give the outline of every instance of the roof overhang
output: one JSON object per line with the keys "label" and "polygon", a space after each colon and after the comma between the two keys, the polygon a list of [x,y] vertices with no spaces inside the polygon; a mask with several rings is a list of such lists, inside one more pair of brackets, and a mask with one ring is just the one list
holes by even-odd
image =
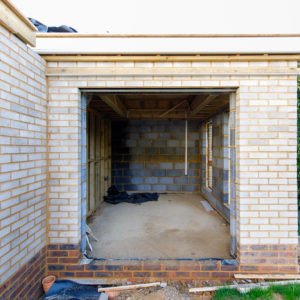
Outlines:
{"label": "roof overhang", "polygon": [[0,24],[10,32],[14,34],[20,38],[23,42],[31,46],[35,46],[36,38],[36,28],[17,8],[8,0],[0,0]]}
{"label": "roof overhang", "polygon": [[37,43],[35,51],[43,55],[66,55],[76,55],[80,54],[97,55],[143,55],[160,54],[167,55],[208,54],[213,55],[236,54],[300,54],[300,34],[293,34],[235,35],[108,35],[86,34],[61,34],[57,33],[53,34],[37,34]]}

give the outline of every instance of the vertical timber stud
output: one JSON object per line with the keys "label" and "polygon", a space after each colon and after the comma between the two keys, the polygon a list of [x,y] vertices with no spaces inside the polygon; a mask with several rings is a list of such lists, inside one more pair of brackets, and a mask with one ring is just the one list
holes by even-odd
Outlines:
{"label": "vertical timber stud", "polygon": [[109,121],[109,127],[108,144],[108,153],[109,157],[108,172],[108,187],[112,186],[111,185],[111,121]]}
{"label": "vertical timber stud", "polygon": [[81,111],[81,123],[80,146],[81,159],[80,170],[80,176],[81,196],[80,194],[81,202],[81,216],[80,214],[81,220],[81,252],[85,252],[86,248],[86,226],[87,204],[87,104],[90,100],[86,94],[81,93],[81,101],[80,105]]}
{"label": "vertical timber stud", "polygon": [[212,163],[213,158],[212,154],[213,148],[213,125],[212,120],[209,120],[206,124],[206,186],[211,190],[212,190],[213,182],[213,161]]}
{"label": "vertical timber stud", "polygon": [[97,116],[96,114],[96,126],[95,131],[96,129],[95,140],[95,179],[94,183],[95,187],[95,208],[98,208],[100,204],[101,200],[100,190],[101,172],[100,173],[101,167],[101,155],[100,151],[101,147],[100,141],[101,143],[101,119],[98,114]]}
{"label": "vertical timber stud", "polygon": [[236,133],[236,106],[235,93],[230,93],[230,103],[229,126],[229,152],[230,152],[229,156],[230,160],[229,165],[229,197],[230,201],[229,205],[230,209],[230,254],[234,257],[236,257],[237,249],[237,243],[236,238],[237,240],[236,217],[236,159],[236,143],[235,139]]}
{"label": "vertical timber stud", "polygon": [[188,121],[186,117],[185,124],[185,176],[189,175],[188,174]]}
{"label": "vertical timber stud", "polygon": [[104,151],[105,151],[104,147],[105,143],[105,120],[103,119],[101,119],[101,141],[100,143],[101,147],[100,151],[101,163],[101,170],[100,175],[101,179],[100,180],[100,190],[101,188],[100,195],[100,196],[102,200],[105,193],[104,179],[105,177],[105,161],[104,157],[105,157]]}
{"label": "vertical timber stud", "polygon": [[87,198],[88,203],[87,208],[88,206],[87,213],[88,215],[93,212],[96,206],[95,201],[95,177],[96,156],[95,158],[96,152],[95,154],[96,138],[96,123],[97,117],[94,113],[90,112],[88,112],[88,135],[87,133],[88,139],[88,192],[88,200]]}

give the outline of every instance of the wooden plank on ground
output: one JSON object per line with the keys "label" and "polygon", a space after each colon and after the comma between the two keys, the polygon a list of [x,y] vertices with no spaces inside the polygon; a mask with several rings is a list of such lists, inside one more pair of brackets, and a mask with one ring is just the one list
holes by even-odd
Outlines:
{"label": "wooden plank on ground", "polygon": [[300,274],[234,274],[234,277],[237,279],[267,279],[271,280],[278,279],[284,280],[282,279],[300,279]]}
{"label": "wooden plank on ground", "polygon": [[287,281],[271,282],[254,283],[235,285],[237,284],[232,285],[224,286],[226,285],[220,286],[204,287],[194,288],[190,288],[189,291],[190,293],[209,292],[215,291],[223,288],[238,289],[240,293],[244,293],[249,291],[254,288],[260,288],[265,289],[272,285],[280,285],[295,284],[299,284],[300,282],[299,280],[285,280]]}
{"label": "wooden plank on ground", "polygon": [[153,282],[155,283],[138,284],[134,285],[118,286],[106,288],[99,287],[98,290],[98,292],[115,291],[130,290],[132,289],[145,288],[159,286],[162,284],[159,282]]}
{"label": "wooden plank on ground", "polygon": [[209,287],[211,286],[196,288],[190,288],[189,291],[191,293],[206,292],[210,292],[218,290],[227,287],[225,288],[235,289],[238,287],[235,285],[229,285],[227,286],[213,286]]}
{"label": "wooden plank on ground", "polygon": [[237,288],[240,293],[246,293],[250,291],[252,289],[258,288],[263,289],[268,289],[270,286],[275,285],[282,285],[295,284],[299,284],[300,282],[299,280],[287,280],[283,281],[273,282],[268,282],[254,283],[239,285]]}

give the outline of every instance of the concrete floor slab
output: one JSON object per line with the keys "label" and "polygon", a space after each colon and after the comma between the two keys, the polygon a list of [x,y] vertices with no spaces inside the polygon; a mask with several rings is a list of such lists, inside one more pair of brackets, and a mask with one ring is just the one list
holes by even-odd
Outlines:
{"label": "concrete floor slab", "polygon": [[204,200],[200,195],[190,194],[164,194],[160,196],[158,201],[144,203],[140,205],[125,203],[114,205],[103,203],[102,207],[96,211],[94,215],[88,219],[88,224],[99,241],[99,243],[91,239],[93,250],[92,256],[96,258],[111,258],[130,259],[139,258],[143,259],[148,258],[154,259],[159,258],[169,259],[188,258],[196,259],[201,258],[230,258],[229,253],[230,240],[229,225],[225,223],[222,217],[214,210],[209,212],[205,211],[201,202]]}

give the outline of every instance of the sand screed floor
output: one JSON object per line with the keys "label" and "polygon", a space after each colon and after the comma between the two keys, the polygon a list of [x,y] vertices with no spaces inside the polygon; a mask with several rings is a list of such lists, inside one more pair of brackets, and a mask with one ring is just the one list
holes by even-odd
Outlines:
{"label": "sand screed floor", "polygon": [[159,197],[158,201],[148,202],[139,205],[127,203],[123,203],[115,205],[104,203],[88,220],[88,224],[94,234],[100,241],[91,240],[93,251],[90,255],[95,258],[128,259],[182,259],[217,258],[230,258],[229,253],[230,239],[229,226],[216,211],[206,211],[201,203],[204,199],[200,195],[190,194],[164,194]]}

